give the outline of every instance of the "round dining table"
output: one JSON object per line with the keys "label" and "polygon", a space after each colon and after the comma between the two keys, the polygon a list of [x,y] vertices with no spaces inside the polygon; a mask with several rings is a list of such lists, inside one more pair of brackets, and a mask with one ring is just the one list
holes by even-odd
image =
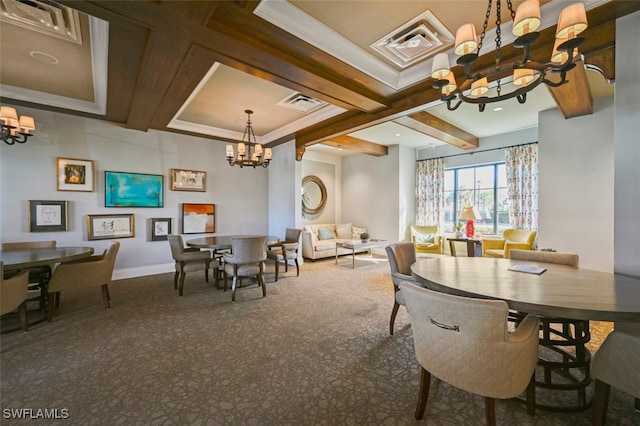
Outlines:
{"label": "round dining table", "polygon": [[[460,296],[499,299],[506,301],[511,309],[536,315],[581,320],[614,321],[623,322],[640,322],[640,279],[632,277],[588,269],[538,262],[493,258],[434,256],[419,258],[412,268],[412,275],[430,289]],[[542,267],[547,269],[540,274],[521,272],[509,270],[516,265]]]}
{"label": "round dining table", "polygon": [[0,250],[0,261],[3,262],[5,271],[33,268],[49,265],[56,263],[75,260],[90,256],[94,253],[94,249],[91,247],[78,246],[76,247],[33,248],[10,250]]}

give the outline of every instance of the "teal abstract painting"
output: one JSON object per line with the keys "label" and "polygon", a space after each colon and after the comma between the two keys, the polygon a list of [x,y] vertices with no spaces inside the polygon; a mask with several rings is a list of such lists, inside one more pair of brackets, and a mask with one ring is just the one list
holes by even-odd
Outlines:
{"label": "teal abstract painting", "polygon": [[163,207],[163,175],[143,174],[105,171],[105,207]]}

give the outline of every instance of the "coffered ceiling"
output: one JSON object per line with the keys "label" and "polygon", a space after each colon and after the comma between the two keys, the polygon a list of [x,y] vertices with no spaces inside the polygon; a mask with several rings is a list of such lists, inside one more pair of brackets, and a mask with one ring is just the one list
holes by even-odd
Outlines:
{"label": "coffered ceiling", "polygon": [[[487,4],[479,0],[418,1],[341,0],[123,1],[31,1],[1,0],[2,11],[0,25],[0,93],[2,101],[106,119],[140,131],[156,129],[192,134],[226,142],[241,140],[246,121],[245,109],[253,110],[252,122],[259,141],[272,147],[295,138],[299,160],[306,150],[320,144],[373,155],[385,155],[387,145],[402,144],[417,148],[449,143],[464,149],[478,147],[478,138],[536,125],[538,111],[558,106],[569,117],[591,113],[592,97],[613,95],[613,88],[605,80],[614,78],[615,18],[640,9],[640,1],[586,0],[589,24],[581,50],[587,67],[600,69],[602,73],[586,72],[583,65],[571,71],[568,84],[551,93],[543,84],[530,93],[525,106],[512,100],[499,103],[503,110],[479,112],[468,104],[451,113],[441,106],[429,75],[433,54],[450,50],[457,26],[472,21],[480,32]],[[542,1],[543,29],[533,55],[543,61],[551,53],[556,18],[566,0]],[[505,64],[521,58],[518,49],[508,46],[501,49]],[[502,32],[510,34],[503,44],[512,43],[510,22]],[[480,59],[479,67],[492,66],[492,58]]]}

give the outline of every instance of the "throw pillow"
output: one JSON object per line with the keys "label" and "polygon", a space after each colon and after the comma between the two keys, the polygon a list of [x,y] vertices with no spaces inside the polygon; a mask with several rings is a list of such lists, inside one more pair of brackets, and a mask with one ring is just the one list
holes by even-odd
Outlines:
{"label": "throw pillow", "polygon": [[333,230],[329,228],[323,227],[321,229],[320,227],[318,231],[319,235],[319,240],[325,240],[333,239],[337,238]]}
{"label": "throw pillow", "polygon": [[342,239],[351,239],[352,237],[352,226],[351,222],[346,224],[340,224],[336,226],[337,236],[337,238]]}
{"label": "throw pillow", "polygon": [[422,235],[417,235],[416,238],[416,242],[421,243],[434,243],[435,241],[435,235],[433,234],[424,234]]}
{"label": "throw pillow", "polygon": [[366,228],[364,228],[354,227],[356,226],[352,227],[352,239],[360,239],[361,232],[362,233],[363,233],[367,232]]}

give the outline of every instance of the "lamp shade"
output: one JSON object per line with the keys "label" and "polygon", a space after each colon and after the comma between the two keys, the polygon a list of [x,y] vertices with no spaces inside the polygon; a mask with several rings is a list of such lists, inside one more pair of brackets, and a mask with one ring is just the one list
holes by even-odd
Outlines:
{"label": "lamp shade", "polygon": [[521,36],[537,30],[541,23],[539,1],[537,0],[525,0],[516,10],[513,28],[513,34],[517,36]]}
{"label": "lamp shade", "polygon": [[9,119],[18,120],[18,118],[17,113],[15,108],[6,106],[2,106],[1,108],[0,106],[0,120],[2,120],[6,123],[7,123]]}
{"label": "lamp shade", "polygon": [[459,219],[464,220],[476,220],[481,219],[481,214],[480,216],[479,212],[475,206],[466,206],[468,207],[464,207],[459,217]]}
{"label": "lamp shade", "polygon": [[488,88],[488,80],[485,76],[484,78],[477,80],[472,83],[471,90],[471,95],[478,97],[483,95],[487,93],[489,89]]}
{"label": "lamp shade", "polygon": [[433,58],[431,77],[438,80],[445,79],[450,73],[449,57],[448,57],[447,53],[439,53]]}
{"label": "lamp shade", "polygon": [[455,53],[460,56],[473,52],[478,46],[476,31],[474,25],[470,23],[463,25],[459,27],[456,33],[455,44]]}
{"label": "lamp shade", "polygon": [[449,82],[441,87],[441,92],[444,96],[448,96],[457,88],[457,84],[453,72],[451,72],[445,77],[447,81]]}
{"label": "lamp shade", "polygon": [[26,133],[30,133],[28,132],[35,129],[35,122],[33,118],[29,116],[24,116],[24,115],[20,117],[19,121],[19,125],[22,130]]}
{"label": "lamp shade", "polygon": [[588,24],[585,7],[583,3],[575,3],[561,10],[556,31],[556,37],[561,39],[572,38],[576,36],[587,28]]}
{"label": "lamp shade", "polygon": [[523,68],[521,69],[515,69],[514,74],[513,83],[518,86],[524,87],[531,83],[535,79],[534,71],[530,69]]}
{"label": "lamp shade", "polygon": [[[554,46],[550,61],[554,64],[560,65],[567,61],[569,57],[569,53],[566,51],[562,51],[558,50],[558,46],[569,39],[559,39],[557,38],[554,43]],[[573,58],[577,57],[579,53],[576,47],[573,52]]]}

